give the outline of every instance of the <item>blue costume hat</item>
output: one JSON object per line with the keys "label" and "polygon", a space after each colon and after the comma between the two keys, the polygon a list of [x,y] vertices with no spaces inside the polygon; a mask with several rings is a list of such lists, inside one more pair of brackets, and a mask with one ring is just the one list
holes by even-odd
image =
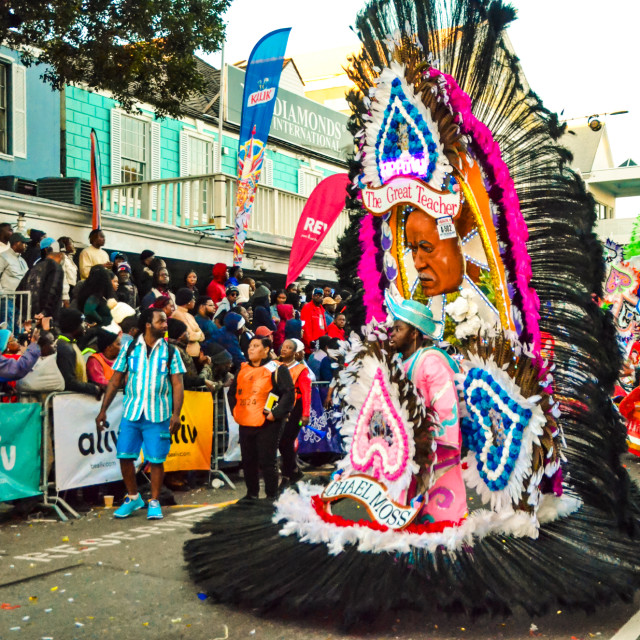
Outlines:
{"label": "blue costume hat", "polygon": [[439,340],[442,336],[444,327],[442,322],[434,320],[431,311],[423,304],[414,300],[404,300],[397,302],[387,290],[385,293],[385,301],[388,311],[396,320],[400,320],[416,328],[424,335],[434,340]]}

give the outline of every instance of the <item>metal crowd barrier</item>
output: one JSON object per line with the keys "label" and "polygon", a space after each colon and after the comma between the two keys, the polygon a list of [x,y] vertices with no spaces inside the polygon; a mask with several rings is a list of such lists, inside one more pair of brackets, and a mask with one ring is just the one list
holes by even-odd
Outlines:
{"label": "metal crowd barrier", "polygon": [[32,319],[31,314],[31,293],[28,291],[21,291],[8,294],[0,294],[0,323],[6,323],[6,327],[15,334],[22,332],[25,321]]}
{"label": "metal crowd barrier", "polygon": [[220,466],[224,459],[224,455],[228,448],[230,439],[230,433],[227,412],[225,388],[224,388],[213,394],[214,408],[213,442],[211,462],[210,479],[218,475],[232,490],[236,488],[234,484]]}

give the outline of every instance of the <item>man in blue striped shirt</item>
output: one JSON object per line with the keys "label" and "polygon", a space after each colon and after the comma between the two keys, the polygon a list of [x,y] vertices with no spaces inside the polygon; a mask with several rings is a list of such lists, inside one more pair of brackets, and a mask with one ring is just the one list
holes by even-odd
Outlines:
{"label": "man in blue striped shirt", "polygon": [[101,432],[107,425],[106,412],[128,373],[125,392],[123,417],[118,435],[117,454],[128,495],[113,515],[118,518],[125,518],[144,506],[144,502],[138,492],[134,464],[142,447],[145,459],[151,466],[151,499],[148,504],[147,519],[161,519],[163,515],[158,500],[164,476],[163,464],[169,452],[172,434],[176,433],[180,426],[180,413],[183,402],[184,391],[182,375],[186,372],[180,354],[164,340],[168,325],[165,312],[154,308],[144,310],[140,318],[140,335],[133,343],[122,349],[113,367],[114,373],[106,390],[101,410],[96,419],[97,428]]}

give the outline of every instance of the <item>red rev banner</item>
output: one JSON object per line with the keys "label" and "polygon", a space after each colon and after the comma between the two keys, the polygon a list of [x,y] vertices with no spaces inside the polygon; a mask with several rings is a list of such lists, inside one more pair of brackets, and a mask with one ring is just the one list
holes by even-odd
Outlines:
{"label": "red rev banner", "polygon": [[296,280],[313,256],[321,243],[345,206],[346,191],[349,181],[347,173],[341,173],[330,176],[321,181],[312,192],[302,212],[293,241],[286,282],[287,286]]}

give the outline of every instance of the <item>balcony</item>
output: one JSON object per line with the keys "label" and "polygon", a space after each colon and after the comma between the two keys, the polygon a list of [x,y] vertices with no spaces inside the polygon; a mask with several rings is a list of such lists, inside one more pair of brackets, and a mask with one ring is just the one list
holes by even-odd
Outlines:
{"label": "balcony", "polygon": [[[236,189],[236,178],[225,174],[214,174],[165,179],[151,180],[132,183],[108,185],[103,187],[103,211],[112,215],[186,229],[198,230],[215,235],[233,235]],[[258,186],[249,225],[248,242],[256,241],[290,248],[301,213],[308,198],[288,191],[272,187]],[[348,215],[344,210],[321,244],[318,252],[326,257],[335,257],[338,239],[348,223]]]}

